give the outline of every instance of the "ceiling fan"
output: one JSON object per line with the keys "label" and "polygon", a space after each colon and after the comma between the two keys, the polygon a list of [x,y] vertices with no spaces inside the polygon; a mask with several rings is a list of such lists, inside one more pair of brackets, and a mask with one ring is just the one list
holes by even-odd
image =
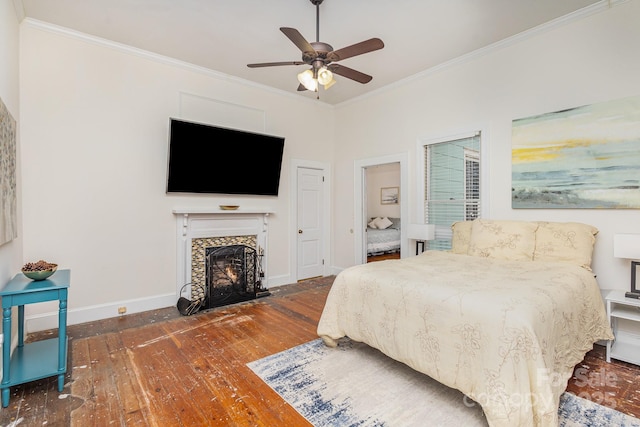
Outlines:
{"label": "ceiling fan", "polygon": [[385,44],[378,38],[373,38],[336,50],[330,45],[319,41],[319,6],[325,0],[310,0],[312,4],[316,6],[316,42],[308,42],[295,28],[283,27],[279,29],[302,51],[302,61],[292,61],[246,64],[250,68],[292,65],[308,65],[312,67],[297,75],[299,82],[298,91],[310,90],[317,93],[319,84],[323,85],[325,90],[334,84],[333,73],[342,76],[360,83],[365,84],[372,80],[371,76],[337,63],[338,61],[377,50],[382,49]]}

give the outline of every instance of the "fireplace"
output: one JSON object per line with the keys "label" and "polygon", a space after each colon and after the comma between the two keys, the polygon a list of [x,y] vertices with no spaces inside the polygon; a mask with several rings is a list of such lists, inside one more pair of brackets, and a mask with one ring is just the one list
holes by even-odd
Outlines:
{"label": "fireplace", "polygon": [[[262,296],[268,295],[267,254],[267,219],[270,213],[268,210],[255,210],[241,209],[234,211],[222,211],[197,209],[173,209],[176,216],[177,258],[177,269],[176,292],[178,300],[183,299],[190,301],[202,301],[202,309],[216,307]],[[232,275],[226,278],[228,283],[224,284],[224,275],[219,272],[210,274],[210,265],[218,266],[226,263],[244,270],[241,274],[249,276],[243,279],[244,285]],[[237,249],[241,249],[240,261],[231,262],[219,260],[212,262],[209,258],[215,254],[227,257]],[[209,285],[209,280],[213,280],[213,285]]]}
{"label": "fireplace", "polygon": [[203,308],[212,308],[249,300],[265,295],[266,290],[262,288],[261,279],[262,274],[260,266],[261,256],[254,248],[246,245],[227,245],[223,246],[208,247],[205,252],[206,262],[205,266],[206,296]]}

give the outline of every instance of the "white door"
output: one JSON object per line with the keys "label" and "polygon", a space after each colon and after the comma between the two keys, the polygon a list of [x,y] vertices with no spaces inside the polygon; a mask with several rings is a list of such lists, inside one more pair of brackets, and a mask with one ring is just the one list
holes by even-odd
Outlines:
{"label": "white door", "polygon": [[324,193],[323,176],[323,171],[318,169],[299,167],[297,171],[297,248],[297,280],[302,280],[323,275],[323,216],[322,218]]}

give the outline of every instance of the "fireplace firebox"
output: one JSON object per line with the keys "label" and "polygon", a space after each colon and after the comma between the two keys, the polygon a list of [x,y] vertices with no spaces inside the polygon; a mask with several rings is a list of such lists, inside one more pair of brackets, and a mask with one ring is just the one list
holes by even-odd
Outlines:
{"label": "fireplace firebox", "polygon": [[261,286],[261,278],[263,274],[260,266],[262,256],[252,247],[245,245],[224,245],[226,246],[207,247],[205,251],[205,278],[207,295],[202,308],[207,309],[250,300],[270,294]]}

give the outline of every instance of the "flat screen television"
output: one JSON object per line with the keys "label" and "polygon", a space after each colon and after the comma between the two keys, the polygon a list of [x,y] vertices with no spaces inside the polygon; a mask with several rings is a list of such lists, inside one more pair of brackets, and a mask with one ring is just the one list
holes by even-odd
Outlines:
{"label": "flat screen television", "polygon": [[215,126],[170,118],[167,193],[210,193],[278,196],[285,138]]}

